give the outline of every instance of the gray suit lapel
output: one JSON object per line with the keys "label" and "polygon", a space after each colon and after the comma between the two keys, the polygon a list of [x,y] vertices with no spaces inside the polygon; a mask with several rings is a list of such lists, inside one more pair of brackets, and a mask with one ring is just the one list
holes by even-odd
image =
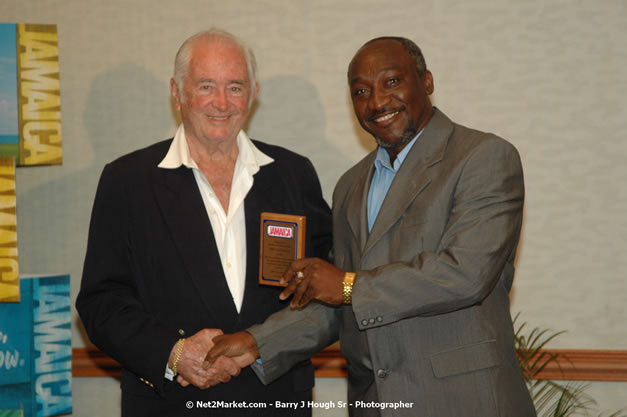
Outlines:
{"label": "gray suit lapel", "polygon": [[376,151],[369,154],[360,164],[356,174],[357,178],[354,188],[348,196],[347,203],[347,210],[348,216],[347,221],[355,238],[359,240],[361,251],[365,247],[368,234],[367,203],[368,194],[374,167],[374,161],[376,158]]}
{"label": "gray suit lapel", "polygon": [[[432,118],[414,146],[410,151],[393,181],[385,198],[371,232],[367,240],[363,251],[363,255],[381,239],[393,224],[397,222],[403,215],[408,207],[422,191],[426,189],[432,180],[432,173],[429,169],[443,159],[448,139],[453,131],[453,123],[443,114],[435,108]],[[367,206],[367,198],[365,198],[363,206]]]}

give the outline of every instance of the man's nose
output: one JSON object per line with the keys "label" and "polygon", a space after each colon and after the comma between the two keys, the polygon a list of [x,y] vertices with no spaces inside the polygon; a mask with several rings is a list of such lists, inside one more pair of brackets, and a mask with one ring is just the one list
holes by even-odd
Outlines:
{"label": "man's nose", "polygon": [[385,107],[389,103],[390,99],[389,95],[386,91],[379,89],[373,89],[368,102],[369,107],[374,110],[379,110]]}
{"label": "man's nose", "polygon": [[229,105],[226,91],[219,89],[214,96],[212,101],[212,105],[217,109],[221,111],[225,111],[228,110]]}

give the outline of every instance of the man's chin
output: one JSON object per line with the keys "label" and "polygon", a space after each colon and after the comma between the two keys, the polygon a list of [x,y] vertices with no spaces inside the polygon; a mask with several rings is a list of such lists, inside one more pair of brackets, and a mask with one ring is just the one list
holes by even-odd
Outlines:
{"label": "man's chin", "polygon": [[401,137],[389,138],[385,139],[379,136],[372,134],[376,142],[380,147],[388,149],[391,148],[395,148],[403,146],[411,141],[415,137],[417,133],[413,126],[409,126],[404,132]]}
{"label": "man's chin", "polygon": [[376,142],[380,147],[387,148],[395,148],[402,139],[403,138],[396,135],[391,135],[389,131],[385,133],[384,137],[371,130],[367,130],[373,137]]}
{"label": "man's chin", "polygon": [[395,142],[391,142],[385,139],[383,139],[377,136],[374,136],[374,138],[378,146],[379,146],[386,149],[393,148],[397,146]]}
{"label": "man's chin", "polygon": [[376,136],[374,136],[376,143],[381,147],[386,149],[395,148],[402,146],[408,143],[414,136],[406,137],[404,136],[400,138],[396,138],[392,140],[386,139]]}

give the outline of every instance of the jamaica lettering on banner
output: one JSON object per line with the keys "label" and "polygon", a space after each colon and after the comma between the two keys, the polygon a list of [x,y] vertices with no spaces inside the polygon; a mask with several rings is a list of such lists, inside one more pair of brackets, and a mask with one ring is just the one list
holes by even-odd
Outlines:
{"label": "jamaica lettering on banner", "polygon": [[70,276],[19,277],[18,271],[15,166],[62,164],[62,147],[58,41],[56,25],[44,25],[0,23],[0,73],[4,75],[0,80],[0,417],[49,417],[72,413],[71,363]]}
{"label": "jamaica lettering on banner", "polygon": [[60,90],[58,39],[56,25],[24,24],[17,24],[17,54],[19,146],[19,154],[18,165],[46,165],[62,163],[62,144]]}
{"label": "jamaica lettering on banner", "polygon": [[0,416],[39,417],[50,417],[72,413],[72,378],[71,373],[72,361],[70,299],[70,279],[68,275],[57,276],[22,277],[20,281],[22,299],[20,303],[0,303]]}
{"label": "jamaica lettering on banner", "polygon": [[16,194],[15,187],[15,163],[13,157],[0,157],[0,302],[19,302],[20,300],[17,247]]}

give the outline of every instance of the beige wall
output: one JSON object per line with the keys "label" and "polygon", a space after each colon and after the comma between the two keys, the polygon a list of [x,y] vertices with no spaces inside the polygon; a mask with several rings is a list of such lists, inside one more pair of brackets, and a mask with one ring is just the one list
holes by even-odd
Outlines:
{"label": "beige wall", "polygon": [[[133,0],[1,0],[0,21],[57,24],[59,33],[65,159],[63,166],[18,169],[19,256],[23,273],[70,272],[74,295],[78,289],[90,210],[102,164],[124,153],[172,135],[175,126],[168,95],[168,82],[176,49],[188,35],[216,24],[247,39],[256,51],[260,68],[261,94],[249,131],[257,139],[284,145],[309,156],[317,167],[328,200],[338,176],[374,146],[368,137],[361,132],[352,115],[345,77],[347,63],[357,48],[371,37],[388,34],[409,36],[421,46],[435,78],[434,102],[455,121],[507,137],[521,152],[526,173],[527,199],[524,235],[519,254],[512,309],[531,325],[569,331],[553,344],[561,348],[627,349],[626,312],[627,230],[627,80],[627,4],[624,0],[590,1],[488,1],[482,0],[288,1]],[[117,389],[111,390],[111,382],[75,380],[76,416],[93,416],[92,398],[114,407],[103,415],[115,415]],[[593,384],[604,409],[624,407],[625,384]],[[319,379],[319,395],[331,395],[339,390],[325,388],[334,383]],[[74,333],[74,346],[83,346],[87,342],[77,324]]]}

